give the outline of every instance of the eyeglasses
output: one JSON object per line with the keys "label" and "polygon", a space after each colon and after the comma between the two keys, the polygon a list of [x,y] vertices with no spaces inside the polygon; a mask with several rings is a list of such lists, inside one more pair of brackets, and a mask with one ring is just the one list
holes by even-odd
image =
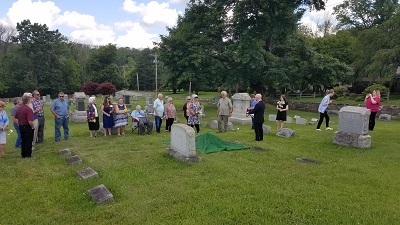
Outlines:
{"label": "eyeglasses", "polygon": [[63,98],[65,96],[60,96],[58,97]]}
{"label": "eyeglasses", "polygon": [[187,99],[189,101],[192,99]]}

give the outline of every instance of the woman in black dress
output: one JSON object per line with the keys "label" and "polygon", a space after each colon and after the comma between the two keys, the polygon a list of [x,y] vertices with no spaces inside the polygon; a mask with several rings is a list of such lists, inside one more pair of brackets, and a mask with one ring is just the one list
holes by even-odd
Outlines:
{"label": "woman in black dress", "polygon": [[284,122],[285,122],[287,117],[286,115],[286,111],[289,109],[288,104],[286,100],[285,95],[281,95],[280,97],[280,101],[277,102],[277,110],[278,110],[276,118],[277,129],[279,130],[279,129],[284,127]]}
{"label": "woman in black dress", "polygon": [[187,121],[187,125],[188,123],[189,112],[188,111],[190,107],[191,99],[189,95],[187,98],[186,96],[186,101],[183,106],[183,110],[184,116]]}

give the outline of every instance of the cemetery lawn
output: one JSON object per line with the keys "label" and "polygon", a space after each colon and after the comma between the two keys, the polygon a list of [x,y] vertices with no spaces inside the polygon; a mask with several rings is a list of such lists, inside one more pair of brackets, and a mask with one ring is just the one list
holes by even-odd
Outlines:
{"label": "cemetery lawn", "polygon": [[[218,134],[209,128],[201,127],[201,133],[210,132],[226,140],[238,141],[249,147],[259,146],[269,152],[264,152],[251,149],[207,154],[197,153],[202,159],[201,163],[186,164],[167,156],[165,150],[169,145],[169,133],[165,132],[165,120],[160,134],[154,133],[149,136],[139,136],[131,133],[129,123],[125,136],[113,136],[90,138],[87,125],[70,123],[71,140],[54,143],[54,123],[47,105],[46,112],[45,143],[36,146],[32,159],[21,159],[19,151],[14,150],[15,132],[7,137],[6,158],[0,158],[0,224],[169,224],[173,225],[180,224],[398,224],[400,220],[399,170],[400,166],[399,136],[400,121],[383,122],[377,120],[376,129],[371,133],[373,146],[369,149],[347,148],[333,144],[333,131],[316,131],[314,125],[285,124],[289,128],[294,129],[296,133],[294,139],[283,139],[272,133],[264,135],[264,142],[254,142],[254,133],[249,126],[233,126],[241,130]],[[88,195],[87,190],[103,183],[114,196],[115,201],[100,205],[95,205]],[[83,161],[83,165],[66,165],[66,158],[58,156],[58,150],[69,148],[74,155],[79,155]],[[78,180],[76,171],[90,167],[99,173],[99,177],[86,180]],[[208,122],[216,118],[216,107],[204,102],[206,118],[201,121]],[[289,110],[288,116],[298,115],[309,120],[319,114]],[[312,165],[296,162],[300,156],[318,161],[321,165]],[[182,108],[184,94],[180,94],[175,103],[178,110]],[[277,111],[272,106],[267,106],[266,118]],[[338,117],[331,116],[332,126],[337,131]],[[275,122],[265,122],[275,131]],[[9,112],[12,104],[8,104],[5,110]],[[139,99],[139,104],[144,105],[145,99]],[[183,122],[182,111],[178,115]]]}

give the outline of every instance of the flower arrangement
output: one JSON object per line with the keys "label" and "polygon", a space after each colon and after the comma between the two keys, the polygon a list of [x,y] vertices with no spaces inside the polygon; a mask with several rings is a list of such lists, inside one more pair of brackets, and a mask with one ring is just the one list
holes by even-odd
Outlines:
{"label": "flower arrangement", "polygon": [[278,101],[277,104],[279,107],[279,108],[283,108],[283,105],[286,103],[283,101]]}

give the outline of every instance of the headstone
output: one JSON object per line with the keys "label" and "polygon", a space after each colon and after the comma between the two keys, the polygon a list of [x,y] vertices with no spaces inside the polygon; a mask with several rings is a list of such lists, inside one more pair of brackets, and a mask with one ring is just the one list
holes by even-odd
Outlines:
{"label": "headstone", "polygon": [[261,152],[266,152],[264,153],[268,152],[268,151],[260,147],[256,146],[255,146],[250,149]]}
{"label": "headstone", "polygon": [[134,101],[137,101],[138,99],[136,95],[133,95],[132,98]]}
{"label": "headstone", "polygon": [[281,128],[281,130],[280,128],[276,134],[276,136],[287,138],[293,138],[295,134],[295,131],[288,128]]}
{"label": "headstone", "polygon": [[220,99],[221,99],[221,96],[216,96],[214,99],[214,104],[217,105],[218,104]]}
{"label": "headstone", "polygon": [[306,125],[307,124],[307,120],[303,118],[296,118],[296,124],[302,125]]}
{"label": "headstone", "polygon": [[89,195],[91,196],[93,201],[97,204],[101,204],[113,200],[113,196],[109,190],[102,184],[100,185],[95,187],[89,190],[88,191]]}
{"label": "headstone", "polygon": [[59,153],[60,156],[70,156],[71,154],[70,150],[68,149],[62,149],[64,150],[60,150]]}
{"label": "headstone", "polygon": [[368,128],[370,112],[369,110],[363,107],[346,106],[346,107],[341,108],[339,114],[338,131],[334,133],[334,138],[333,143],[344,146],[349,146],[359,148],[369,148],[371,145],[371,137],[368,133]]}
{"label": "headstone", "polygon": [[75,110],[72,115],[72,121],[76,123],[86,123],[87,121],[87,115],[86,111],[79,111]]}
{"label": "headstone", "polygon": [[269,114],[269,118],[268,116],[269,120],[268,118],[269,121],[274,121],[275,123],[276,119],[276,115],[274,114]]}
{"label": "headstone", "polygon": [[205,118],[204,108],[203,104],[200,110],[200,115],[199,113],[200,118]]}
{"label": "headstone", "polygon": [[379,120],[386,121],[391,121],[392,117],[390,114],[380,114],[379,116]]}
{"label": "headstone", "polygon": [[130,96],[128,95],[123,95],[124,103],[128,109],[129,108],[131,107],[130,100]]}
{"label": "headstone", "polygon": [[247,108],[251,105],[250,104],[251,99],[248,93],[236,93],[232,98],[233,109],[232,116],[228,120],[234,124],[247,125],[253,124],[252,123],[251,117],[247,116],[246,117],[247,112]]}
{"label": "headstone", "polygon": [[267,125],[263,125],[262,127],[263,129],[263,133],[270,133],[271,131],[271,127]]}
{"label": "headstone", "polygon": [[316,161],[306,158],[296,158],[296,161],[299,162],[308,163],[306,164],[320,165],[320,163]]}
{"label": "headstone", "polygon": [[68,105],[69,103],[68,102],[69,98],[68,94],[64,94],[64,100],[67,101]]}
{"label": "headstone", "polygon": [[318,119],[314,118],[312,118],[309,123],[311,125],[312,125],[317,122],[318,122]]}
{"label": "headstone", "polygon": [[228,122],[227,125],[227,131],[232,131],[233,129],[233,124],[230,122]]}
{"label": "headstone", "polygon": [[193,128],[187,125],[183,124],[173,124],[171,128],[171,147],[166,149],[167,153],[179,160],[186,162],[198,162],[202,159],[196,155],[195,144],[195,132]]}
{"label": "headstone", "polygon": [[293,123],[293,118],[289,116],[287,116],[287,119],[285,123]]}
{"label": "headstone", "polygon": [[46,102],[51,102],[51,98],[50,94],[47,94],[46,97]]}
{"label": "headstone", "polygon": [[42,96],[42,102],[45,103],[46,103],[46,96]]}
{"label": "headstone", "polygon": [[208,123],[206,122],[201,122],[201,125],[204,127],[206,127]]}
{"label": "headstone", "polygon": [[82,162],[82,161],[78,155],[74,155],[76,156],[73,156],[69,158],[66,159],[67,163],[70,164],[81,164]]}
{"label": "headstone", "polygon": [[151,114],[154,113],[153,104],[149,104],[145,106],[145,110],[146,112]]}
{"label": "headstone", "polygon": [[151,96],[147,96],[146,99],[146,105],[151,105],[149,104],[153,105],[153,101]]}
{"label": "headstone", "polygon": [[213,129],[218,129],[218,121],[217,120],[213,120],[211,121],[210,122],[210,128]]}
{"label": "headstone", "polygon": [[86,179],[96,177],[98,177],[98,173],[89,167],[89,168],[84,169],[77,172],[77,176],[82,179]]}
{"label": "headstone", "polygon": [[327,110],[327,112],[329,115],[333,115],[338,116],[339,114],[339,110]]}

